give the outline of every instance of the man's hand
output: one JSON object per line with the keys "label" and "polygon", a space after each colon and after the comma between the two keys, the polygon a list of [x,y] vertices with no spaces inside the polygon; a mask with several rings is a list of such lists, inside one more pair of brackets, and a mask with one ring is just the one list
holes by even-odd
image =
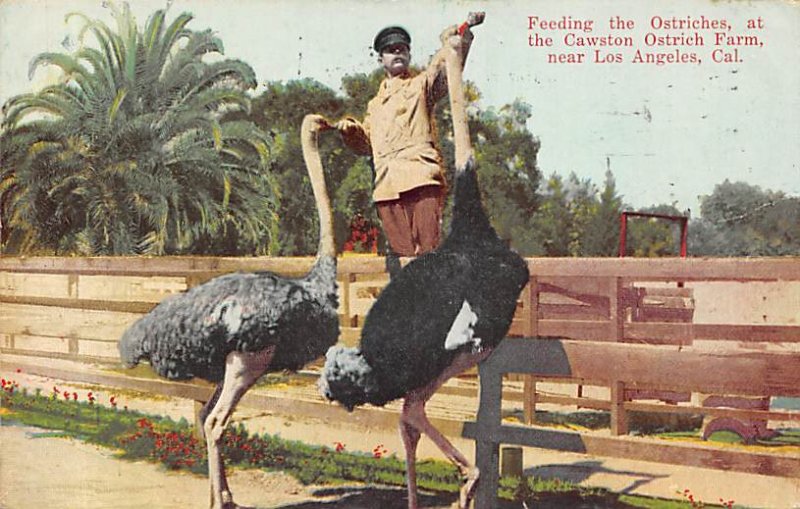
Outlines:
{"label": "man's hand", "polygon": [[444,29],[440,35],[440,39],[443,46],[458,49],[463,42],[471,42],[474,36],[471,32],[470,28],[483,23],[485,16],[485,12],[470,12],[467,17],[467,21],[459,26],[450,26]]}
{"label": "man's hand", "polygon": [[440,34],[440,39],[442,46],[446,47],[450,46],[456,48],[460,45],[460,37],[457,25],[447,26]]}
{"label": "man's hand", "polygon": [[364,155],[371,155],[371,144],[363,125],[355,119],[351,117],[344,117],[333,125],[333,128],[337,129],[346,145],[357,154]]}
{"label": "man's hand", "polygon": [[346,117],[335,123],[334,127],[345,136],[361,130],[361,127],[358,121],[351,117]]}

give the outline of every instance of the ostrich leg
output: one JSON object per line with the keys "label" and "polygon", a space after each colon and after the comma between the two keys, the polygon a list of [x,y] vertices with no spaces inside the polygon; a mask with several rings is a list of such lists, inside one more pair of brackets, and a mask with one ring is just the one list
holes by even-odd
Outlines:
{"label": "ostrich leg", "polygon": [[[408,508],[415,508],[418,506],[417,495],[416,470],[416,450],[421,434],[417,428],[407,422],[401,417],[399,424],[400,431],[406,454],[407,484]],[[410,403],[406,400],[403,407],[402,415],[410,414],[414,411],[409,407]]]}
{"label": "ostrich leg", "polygon": [[216,385],[215,391],[212,394],[212,395],[202,408],[199,413],[199,431],[199,436],[203,439],[205,439],[205,435],[204,424],[207,418],[211,411],[214,407],[219,399],[222,389],[222,383]]}
{"label": "ostrich leg", "polygon": [[[473,497],[479,475],[478,469],[468,461],[464,455],[454,447],[450,441],[430,423],[425,413],[425,404],[446,381],[456,375],[476,365],[490,354],[492,350],[488,349],[474,354],[461,354],[456,357],[453,363],[444,370],[442,374],[429,384],[413,391],[406,395],[400,418],[401,433],[406,450],[406,456],[408,479],[409,509],[417,509],[415,459],[416,461],[416,447],[420,433],[426,434],[451,462],[455,464],[466,481],[460,492],[458,508],[467,509]],[[408,429],[413,429],[417,433],[409,433]]]}
{"label": "ostrich leg", "polygon": [[208,453],[209,476],[211,493],[211,509],[234,509],[238,507],[234,502],[227,483],[220,447],[224,430],[237,404],[245,393],[261,376],[265,372],[274,353],[274,347],[259,352],[247,353],[234,351],[229,354],[226,360],[225,373],[217,401],[204,421],[204,433],[206,438]]}

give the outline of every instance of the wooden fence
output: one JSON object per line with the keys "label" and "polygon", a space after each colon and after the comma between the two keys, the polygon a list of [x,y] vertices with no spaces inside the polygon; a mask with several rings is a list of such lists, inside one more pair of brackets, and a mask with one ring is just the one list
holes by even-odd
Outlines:
{"label": "wooden fence", "polygon": [[[568,259],[528,259],[532,279],[523,294],[509,335],[531,339],[511,339],[481,366],[481,404],[477,423],[466,423],[463,435],[476,438],[479,459],[489,480],[496,476],[499,443],[522,444],[605,455],[743,470],[773,475],[800,476],[800,459],[777,454],[751,453],[699,446],[667,444],[626,436],[629,411],[703,414],[710,418],[755,425],[772,421],[800,421],[800,412],[770,410],[770,396],[800,397],[800,258],[750,259]],[[312,258],[12,258],[0,258],[0,348],[3,352],[117,363],[117,341],[126,327],[162,299],[221,274],[235,271],[269,270],[288,275],[299,275],[311,268]],[[345,257],[339,263],[341,342],[354,345],[366,312],[387,280],[383,257]],[[534,426],[537,405],[555,404],[610,410],[611,434],[557,432]],[[498,418],[501,373],[523,373],[525,426],[503,426]],[[141,382],[141,388],[204,400],[211,389],[151,380]],[[568,383],[578,391],[571,396],[545,394],[538,388],[554,382]],[[580,390],[585,386],[606,387],[608,397],[585,397]],[[120,376],[115,381],[131,388],[139,385]],[[480,489],[493,489],[488,481]]]}
{"label": "wooden fence", "polygon": [[[214,277],[228,272],[269,270],[290,276],[304,274],[311,266],[314,258],[229,258],[173,257],[151,258],[140,257],[88,258],[7,258],[0,258],[0,348],[8,352],[66,358],[76,360],[118,362],[117,342],[126,328],[165,297],[180,292]],[[357,342],[359,326],[377,294],[388,280],[382,259],[374,257],[353,257],[340,259],[338,271],[341,330],[341,341],[348,344]]]}

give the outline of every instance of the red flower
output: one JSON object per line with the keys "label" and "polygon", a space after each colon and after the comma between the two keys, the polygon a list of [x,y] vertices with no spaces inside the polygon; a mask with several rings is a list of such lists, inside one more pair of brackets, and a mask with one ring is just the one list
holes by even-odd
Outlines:
{"label": "red flower", "polygon": [[70,396],[68,392],[65,391],[63,394],[64,399],[68,401]]}
{"label": "red flower", "polygon": [[60,394],[60,393],[59,389],[55,386],[53,386],[53,392],[56,394]]}
{"label": "red flower", "polygon": [[383,444],[378,444],[373,450],[373,457],[377,459],[383,458],[381,457],[385,455],[386,455],[388,451],[384,448]]}
{"label": "red flower", "polygon": [[73,392],[72,395],[74,401],[77,401],[78,397],[77,393],[75,392]]}
{"label": "red flower", "polygon": [[345,444],[344,444],[340,442],[335,442],[335,451],[338,452],[342,452],[345,448]]}
{"label": "red flower", "polygon": [[19,368],[17,368],[16,371],[16,373],[21,373],[21,369]]}

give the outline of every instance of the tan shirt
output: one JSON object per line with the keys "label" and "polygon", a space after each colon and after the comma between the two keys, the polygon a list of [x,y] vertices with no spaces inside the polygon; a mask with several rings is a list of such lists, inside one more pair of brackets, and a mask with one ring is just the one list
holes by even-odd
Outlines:
{"label": "tan shirt", "polygon": [[434,90],[437,78],[441,81],[444,69],[429,69],[414,77],[398,77],[384,79],[377,95],[369,103],[363,127],[371,143],[376,175],[373,196],[375,202],[398,199],[400,193],[426,185],[440,185],[444,183],[444,177],[441,156],[436,146],[433,110],[436,102],[443,94]]}
{"label": "tan shirt", "polygon": [[[432,59],[427,69],[415,76],[388,77],[381,83],[378,93],[368,104],[366,115],[359,131],[345,137],[345,141],[353,149],[360,153],[372,153],[375,167],[375,181],[373,196],[375,202],[399,199],[400,193],[427,185],[445,185],[442,157],[436,145],[436,132],[433,115],[434,106],[447,93],[447,85],[444,53],[441,49]],[[469,46],[471,37],[462,50],[462,66]]]}

